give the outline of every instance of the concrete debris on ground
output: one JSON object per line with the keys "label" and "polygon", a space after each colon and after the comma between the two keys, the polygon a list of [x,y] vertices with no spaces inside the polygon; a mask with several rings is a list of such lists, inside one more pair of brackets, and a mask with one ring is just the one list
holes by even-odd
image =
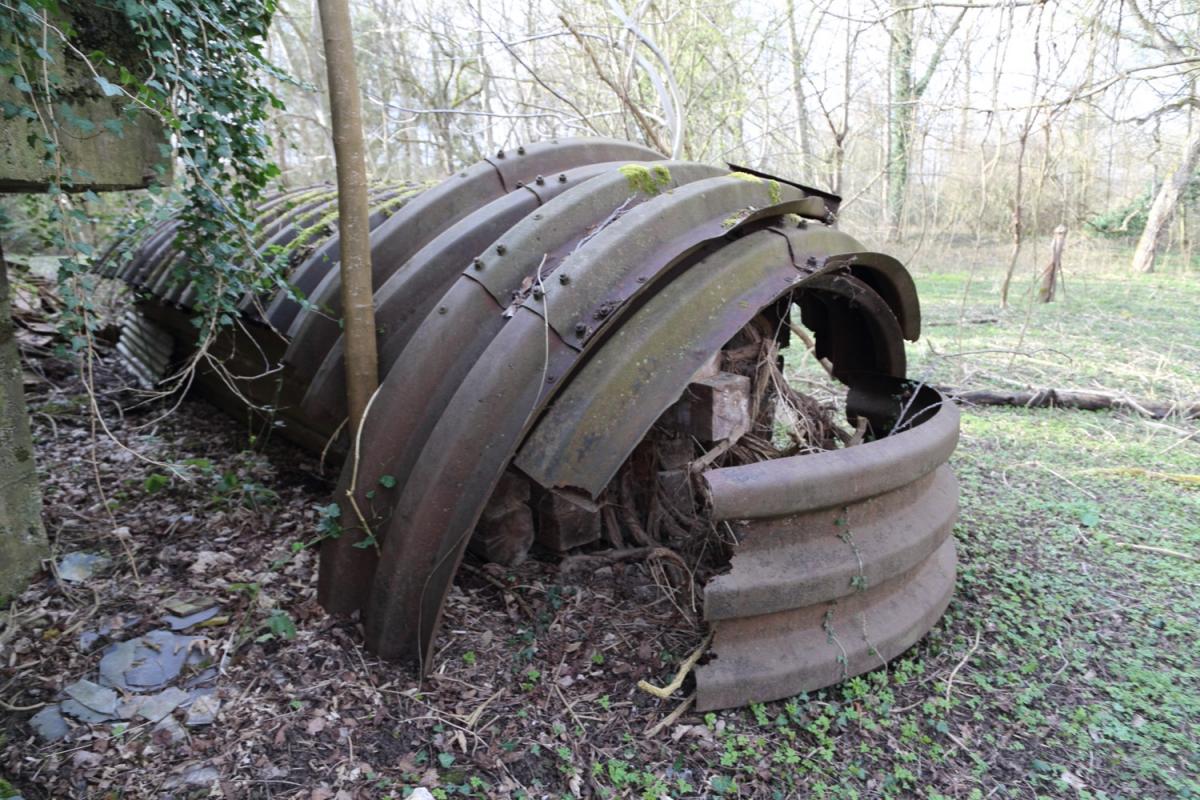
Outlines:
{"label": "concrete debris on ground", "polygon": [[67,582],[78,583],[86,581],[109,566],[111,559],[101,554],[82,552],[73,552],[62,557],[56,566],[56,571],[59,578]]}
{"label": "concrete debris on ground", "polygon": [[[182,635],[168,630],[155,630],[133,639],[115,643],[105,649],[100,661],[97,682],[82,679],[63,687],[63,699],[42,709],[29,720],[35,732],[43,741],[56,741],[69,735],[73,721],[90,724],[139,719],[155,724],[154,732],[164,744],[177,743],[187,738],[187,732],[172,715],[178,709],[187,709],[186,724],[193,727],[213,724],[222,705],[215,688],[210,685],[219,675],[216,669],[208,667],[188,677],[181,687],[173,685],[182,677],[185,667],[200,668],[208,659],[206,637]],[[188,615],[182,619],[199,618],[182,627],[188,627],[214,617],[221,608],[206,603],[200,611],[174,606]],[[81,635],[81,648],[86,650],[100,638],[113,630],[113,625],[105,624],[86,641]]]}

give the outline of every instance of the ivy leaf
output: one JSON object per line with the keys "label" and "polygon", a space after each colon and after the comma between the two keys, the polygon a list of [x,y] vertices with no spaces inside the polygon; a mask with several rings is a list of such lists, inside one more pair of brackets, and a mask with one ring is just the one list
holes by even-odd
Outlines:
{"label": "ivy leaf", "polygon": [[397,485],[397,481],[395,477],[389,474],[385,474],[379,478],[379,484],[385,488],[389,489],[393,488]]}
{"label": "ivy leaf", "polygon": [[104,77],[99,75],[94,78],[107,98],[124,94],[122,88],[112,83]]}
{"label": "ivy leaf", "polygon": [[24,77],[18,73],[12,76],[12,82],[15,88],[22,93],[31,94],[32,92],[32,87]]}

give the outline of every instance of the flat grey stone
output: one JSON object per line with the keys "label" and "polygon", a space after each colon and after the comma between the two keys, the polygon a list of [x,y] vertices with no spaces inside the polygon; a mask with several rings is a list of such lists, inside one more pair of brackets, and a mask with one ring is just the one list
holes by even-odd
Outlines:
{"label": "flat grey stone", "polygon": [[112,561],[106,556],[94,553],[80,552],[75,552],[66,555],[59,562],[56,569],[59,579],[70,582],[84,582],[109,565]]}
{"label": "flat grey stone", "polygon": [[109,714],[98,712],[84,705],[73,699],[66,699],[60,704],[61,712],[86,723],[95,724],[115,719],[115,709],[113,714]]}
{"label": "flat grey stone", "polygon": [[70,729],[57,704],[53,704],[43,708],[30,719],[30,724],[38,736],[46,741],[56,741],[65,737]]}
{"label": "flat grey stone", "polygon": [[216,616],[220,610],[220,606],[214,606],[183,616],[178,616],[170,614],[162,616],[163,621],[166,622],[173,631],[180,631],[209,620]]}
{"label": "flat grey stone", "polygon": [[81,680],[64,687],[64,691],[73,699],[94,711],[110,716],[116,713],[117,703],[117,693],[111,689],[86,680]]}
{"label": "flat grey stone", "polygon": [[217,696],[214,689],[202,689],[193,691],[193,699],[188,708],[188,713],[184,723],[188,726],[193,727],[212,724],[220,710],[221,702]]}
{"label": "flat grey stone", "polygon": [[171,744],[177,744],[187,739],[187,733],[175,718],[171,716],[167,716],[154,726],[152,730],[152,736],[159,739],[164,738]]}
{"label": "flat grey stone", "polygon": [[165,687],[177,678],[186,663],[198,663],[203,656],[192,648],[193,642],[201,641],[203,637],[193,637],[180,635],[164,630],[155,630],[135,639],[115,644],[106,650],[100,662],[100,674],[103,682],[128,691],[141,692],[154,691]]}
{"label": "flat grey stone", "polygon": [[195,767],[169,780],[165,786],[172,788],[210,786],[214,783],[219,781],[220,775],[214,767]]}
{"label": "flat grey stone", "polygon": [[151,722],[157,723],[171,714],[175,709],[189,699],[189,694],[176,687],[170,687],[160,692],[149,695],[135,695],[120,704],[118,711],[120,716],[125,719],[130,719],[139,716]]}

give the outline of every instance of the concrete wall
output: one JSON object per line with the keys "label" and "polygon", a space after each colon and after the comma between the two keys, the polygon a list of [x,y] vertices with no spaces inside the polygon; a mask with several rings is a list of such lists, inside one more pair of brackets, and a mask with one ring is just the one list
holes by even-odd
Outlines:
{"label": "concrete wall", "polygon": [[[145,188],[154,177],[156,164],[169,169],[170,160],[163,157],[159,145],[164,139],[163,129],[155,117],[141,111],[130,120],[124,115],[130,99],[120,96],[107,98],[88,65],[51,36],[47,45],[55,63],[49,66],[51,78],[60,80],[58,94],[67,108],[42,106],[43,117],[52,113],[62,126],[56,131],[63,164],[76,189],[107,190]],[[47,162],[43,145],[29,146],[30,134],[43,134],[42,122],[18,117],[0,122],[0,192],[45,191],[55,174],[55,165]],[[147,73],[135,40],[121,17],[88,4],[72,4],[70,25],[78,33],[76,47],[87,54],[98,50],[115,59],[129,58],[126,68],[135,73]],[[0,107],[6,103],[30,107],[30,97],[20,92],[6,80],[0,86]],[[96,65],[100,72],[115,83],[115,71]],[[37,87],[43,77],[36,72],[27,77]],[[71,124],[72,116],[87,120],[91,125]],[[112,130],[120,121],[121,132]],[[169,171],[161,180],[169,180]]]}

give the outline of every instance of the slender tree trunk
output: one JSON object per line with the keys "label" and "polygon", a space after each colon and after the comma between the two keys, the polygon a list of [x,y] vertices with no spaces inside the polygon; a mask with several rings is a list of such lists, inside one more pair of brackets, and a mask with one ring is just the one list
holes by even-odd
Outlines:
{"label": "slender tree trunk", "polygon": [[356,72],[350,15],[347,0],[318,0],[327,68],[338,190],[341,296],[344,319],[345,355],[345,373],[351,429],[355,433],[359,428],[368,403],[378,384],[377,348],[374,317],[367,180],[363,140],[361,101]]}
{"label": "slender tree trunk", "polygon": [[1066,240],[1067,228],[1064,224],[1059,224],[1054,230],[1053,236],[1051,257],[1042,274],[1039,292],[1039,300],[1044,303],[1048,303],[1054,300],[1059,275],[1062,268],[1062,258]]}
{"label": "slender tree trunk", "polygon": [[1183,194],[1189,182],[1196,174],[1200,159],[1200,125],[1196,125],[1189,137],[1181,162],[1168,180],[1164,181],[1157,194],[1149,212],[1146,224],[1137,244],[1132,262],[1133,270],[1144,273],[1153,273],[1157,256]]}
{"label": "slender tree trunk", "polygon": [[800,149],[801,165],[800,175],[806,180],[812,167],[812,155],[807,108],[803,82],[806,70],[805,60],[807,54],[802,50],[796,28],[795,13],[795,0],[787,0],[786,7],[787,22],[789,30],[789,53],[792,69],[792,89],[797,111],[797,132]]}
{"label": "slender tree trunk", "polygon": [[910,144],[915,106],[913,90],[913,13],[910,9],[895,12],[889,60],[891,76],[891,93],[888,123],[888,153],[886,169],[887,187],[887,241],[898,241],[902,235],[904,204],[909,170]]}
{"label": "slender tree trunk", "polygon": [[41,520],[41,499],[37,479],[28,417],[23,395],[22,373],[9,306],[9,290],[6,265],[0,248],[0,602],[23,590],[28,579],[37,569],[48,548]]}

